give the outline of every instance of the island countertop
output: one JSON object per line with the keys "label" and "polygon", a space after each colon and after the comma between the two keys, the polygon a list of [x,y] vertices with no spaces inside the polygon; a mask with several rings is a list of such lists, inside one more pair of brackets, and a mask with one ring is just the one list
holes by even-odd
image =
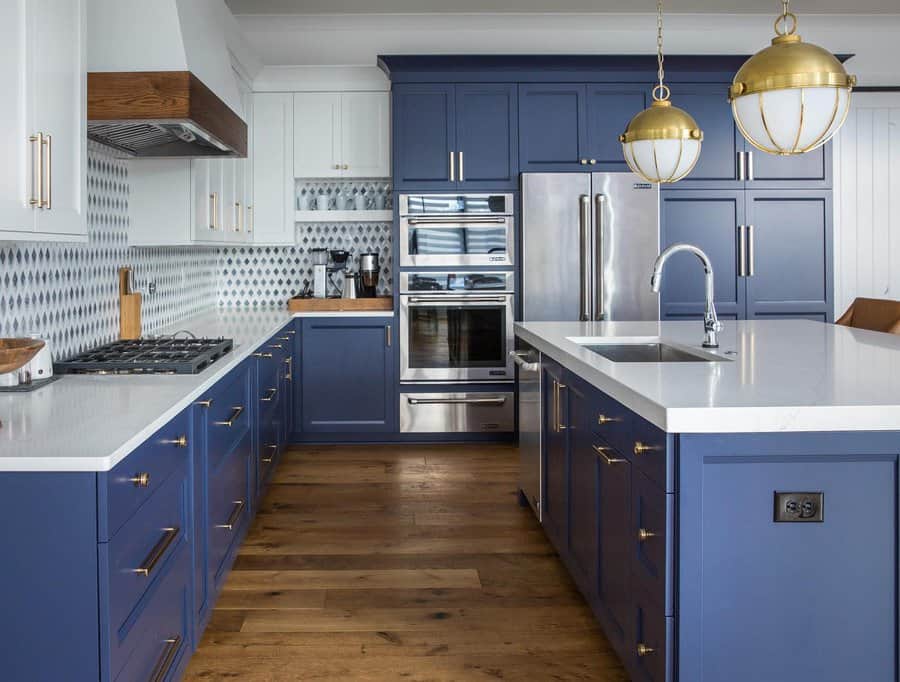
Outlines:
{"label": "island countertop", "polygon": [[[725,321],[718,350],[702,349],[702,323],[696,320],[672,322],[524,322],[515,324],[515,335],[668,433],[710,433],[900,431],[900,336],[802,320]],[[677,363],[615,363],[577,343],[600,337],[608,343],[612,336],[622,341],[659,340],[717,355],[722,361]]]}

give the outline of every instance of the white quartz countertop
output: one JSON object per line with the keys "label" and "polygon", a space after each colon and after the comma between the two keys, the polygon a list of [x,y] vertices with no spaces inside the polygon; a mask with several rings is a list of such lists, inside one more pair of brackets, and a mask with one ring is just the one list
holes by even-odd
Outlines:
{"label": "white quartz countertop", "polygon": [[629,340],[660,339],[700,352],[703,332],[701,321],[657,322],[538,322],[516,323],[516,335],[658,427],[670,433],[703,433],[849,431],[900,431],[900,336],[854,329],[804,320],[726,321],[714,354],[724,359],[720,362],[682,363],[616,363],[575,343],[593,338]]}
{"label": "white quartz countertop", "polygon": [[199,337],[234,339],[234,350],[197,375],[129,376],[66,375],[55,382],[30,393],[0,393],[0,471],[109,471],[157,430],[197,399],[214,384],[295,317],[392,316],[392,312],[291,313],[283,309],[245,310],[218,309],[180,321],[160,333],[188,330]]}

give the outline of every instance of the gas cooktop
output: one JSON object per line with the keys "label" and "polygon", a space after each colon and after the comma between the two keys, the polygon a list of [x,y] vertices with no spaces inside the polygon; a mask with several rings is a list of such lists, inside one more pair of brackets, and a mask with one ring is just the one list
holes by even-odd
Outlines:
{"label": "gas cooktop", "polygon": [[66,361],[54,363],[54,372],[62,374],[197,374],[233,349],[233,339],[183,338],[159,338],[117,341],[86,352]]}

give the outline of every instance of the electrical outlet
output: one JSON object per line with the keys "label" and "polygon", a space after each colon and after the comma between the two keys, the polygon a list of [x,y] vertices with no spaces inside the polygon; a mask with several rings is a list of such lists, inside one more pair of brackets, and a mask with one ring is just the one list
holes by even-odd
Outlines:
{"label": "electrical outlet", "polygon": [[824,494],[820,492],[774,492],[774,522],[824,522]]}
{"label": "electrical outlet", "polygon": [[154,280],[154,282],[150,282],[148,285],[148,295],[152,296],[156,294],[157,290],[157,284]]}

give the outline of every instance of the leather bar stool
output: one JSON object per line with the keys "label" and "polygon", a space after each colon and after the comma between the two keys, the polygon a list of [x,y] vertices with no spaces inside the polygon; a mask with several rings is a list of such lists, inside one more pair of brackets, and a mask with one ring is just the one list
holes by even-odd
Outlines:
{"label": "leather bar stool", "polygon": [[889,300],[885,299],[856,298],[844,314],[837,320],[835,324],[852,327],[895,334],[900,335],[900,301]]}

